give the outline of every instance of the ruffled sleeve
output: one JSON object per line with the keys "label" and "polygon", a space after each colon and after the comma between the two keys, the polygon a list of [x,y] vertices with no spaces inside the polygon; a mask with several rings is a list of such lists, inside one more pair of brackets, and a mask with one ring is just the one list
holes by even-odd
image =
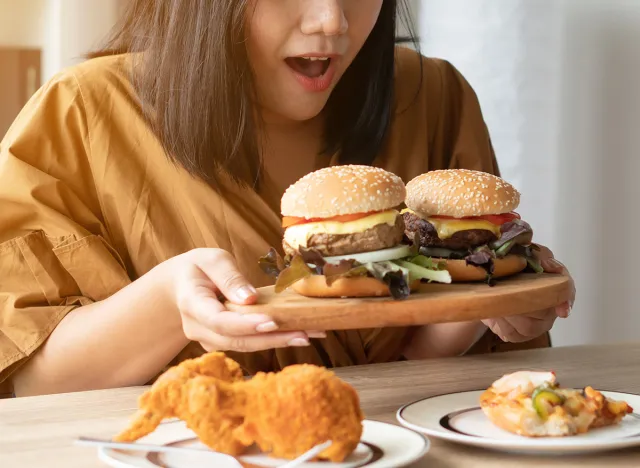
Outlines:
{"label": "ruffled sleeve", "polygon": [[99,198],[96,192],[91,170],[90,134],[81,93],[75,77],[70,73],[63,73],[52,80],[36,94],[19,116],[0,145],[0,385],[0,394],[10,391],[10,375],[38,350],[62,320],[75,308],[106,298],[131,282],[124,263],[110,242],[109,231],[102,218]]}

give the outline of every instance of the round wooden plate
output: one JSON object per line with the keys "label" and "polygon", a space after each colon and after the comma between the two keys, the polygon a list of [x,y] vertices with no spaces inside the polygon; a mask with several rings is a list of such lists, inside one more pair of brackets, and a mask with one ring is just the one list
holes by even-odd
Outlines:
{"label": "round wooden plate", "polygon": [[476,320],[524,314],[538,311],[553,307],[567,301],[571,293],[570,280],[565,275],[539,274],[522,274],[499,280],[493,288],[484,283],[424,284],[407,299],[398,301],[387,298],[351,298],[331,299],[311,298],[300,295],[291,290],[276,295],[272,287],[260,288],[258,304],[250,306],[242,306],[226,303],[227,310],[244,313],[263,313],[273,318],[282,330],[315,330],[319,331],[395,327]]}

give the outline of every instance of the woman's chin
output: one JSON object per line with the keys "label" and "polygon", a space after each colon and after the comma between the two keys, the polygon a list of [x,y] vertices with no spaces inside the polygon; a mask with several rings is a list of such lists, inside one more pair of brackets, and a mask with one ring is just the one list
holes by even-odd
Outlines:
{"label": "woman's chin", "polygon": [[295,122],[303,122],[311,120],[319,116],[323,111],[328,99],[318,96],[311,99],[298,96],[287,98],[285,102],[278,103],[278,106],[270,106],[265,109],[264,117],[267,122],[277,120]]}

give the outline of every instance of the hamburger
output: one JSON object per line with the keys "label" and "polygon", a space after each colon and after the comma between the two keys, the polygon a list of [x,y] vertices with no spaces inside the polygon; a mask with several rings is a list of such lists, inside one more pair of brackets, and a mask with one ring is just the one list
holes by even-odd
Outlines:
{"label": "hamburger", "polygon": [[406,208],[402,213],[404,219],[406,240],[416,245],[420,254],[432,258],[449,271],[454,282],[486,281],[491,285],[493,279],[517,274],[528,268],[540,273],[542,269],[534,254],[536,247],[532,244],[533,230],[516,211],[520,202],[520,193],[510,184],[499,177],[486,173],[468,170],[457,169],[432,171],[419,176],[407,183]]}
{"label": "hamburger", "polygon": [[420,255],[414,246],[404,243],[405,224],[399,209],[404,203],[406,191],[403,181],[397,176],[382,169],[367,166],[345,165],[321,169],[305,176],[288,188],[281,199],[282,226],[284,230],[282,246],[283,257],[274,248],[259,262],[265,272],[276,277],[275,289],[277,293],[291,288],[301,295],[313,297],[368,297],[391,296],[396,300],[408,297],[413,286],[422,281],[450,282],[451,278],[446,270],[440,269],[427,258]]}

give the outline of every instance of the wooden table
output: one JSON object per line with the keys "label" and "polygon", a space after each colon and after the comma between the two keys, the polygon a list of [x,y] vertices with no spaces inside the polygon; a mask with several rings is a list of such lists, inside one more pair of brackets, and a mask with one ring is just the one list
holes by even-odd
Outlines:
{"label": "wooden table", "polygon": [[[428,396],[449,392],[475,390],[488,386],[496,378],[505,373],[525,368],[552,369],[558,373],[563,385],[581,387],[587,384],[608,390],[640,393],[640,343],[611,346],[562,348],[416,362],[410,362],[343,369],[337,373],[358,389],[367,418],[394,423],[396,410],[404,404]],[[76,394],[0,401],[0,468],[58,467],[75,468],[101,467],[94,449],[74,447],[71,442],[79,435],[108,438],[125,426],[136,406],[136,399],[143,389],[134,388]],[[511,468],[524,467],[640,467],[640,449],[580,457],[540,458],[506,454],[464,447],[433,440],[432,450],[415,468],[494,467],[503,464]]]}

